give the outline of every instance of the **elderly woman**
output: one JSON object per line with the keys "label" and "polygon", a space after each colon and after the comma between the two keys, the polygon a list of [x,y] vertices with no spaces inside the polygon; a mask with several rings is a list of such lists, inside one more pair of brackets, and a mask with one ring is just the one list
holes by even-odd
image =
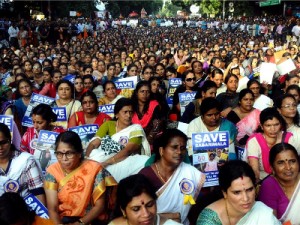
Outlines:
{"label": "elderly woman", "polygon": [[155,142],[155,159],[152,165],[141,170],[140,173],[148,177],[154,188],[158,197],[157,203],[158,213],[164,215],[168,218],[181,222],[184,224],[190,224],[187,217],[192,204],[185,202],[186,193],[196,199],[205,180],[205,175],[194,167],[183,162],[183,160],[187,153],[186,147],[187,143],[187,136],[182,132],[176,129],[165,130],[163,135]]}
{"label": "elderly woman", "polygon": [[298,210],[300,206],[300,185],[299,181],[300,177],[299,170],[299,158],[298,154],[296,150],[292,145],[285,143],[279,143],[274,145],[270,151],[269,162],[272,168],[272,175],[266,178],[262,183],[258,199],[273,209],[274,213],[281,222],[284,223],[289,221],[292,224],[297,224],[300,220],[300,216]]}
{"label": "elderly woman", "polygon": [[107,115],[98,111],[98,103],[96,95],[92,92],[93,91],[87,90],[81,97],[81,99],[82,111],[75,112],[71,117],[68,124],[69,129],[71,127],[89,124],[96,124],[100,127],[104,122],[110,120],[110,116]]}
{"label": "elderly woman", "polygon": [[197,225],[249,225],[259,225],[263,224],[276,225],[282,224],[274,217],[272,210],[261,202],[255,202],[255,175],[251,167],[246,162],[233,160],[225,163],[220,169],[219,176],[219,184],[223,194],[223,198],[211,204],[204,209],[199,216],[197,221]]}
{"label": "elderly woman", "polygon": [[37,199],[38,198],[44,205],[46,201],[43,187],[42,172],[39,167],[37,163],[32,155],[26,152],[20,152],[11,142],[11,133],[8,127],[4,124],[0,122],[0,144],[1,148],[0,153],[0,196],[6,191],[18,192],[23,198],[30,194],[34,195]]}
{"label": "elderly woman", "polygon": [[179,225],[179,223],[169,219],[157,214],[157,206],[156,201],[157,197],[155,193],[154,189],[152,185],[146,177],[140,174],[136,174],[138,175],[133,175],[121,180],[118,186],[117,197],[117,202],[121,209],[123,216],[115,219],[108,225],[138,225],[142,224],[153,225]]}
{"label": "elderly woman", "polygon": [[91,141],[86,150],[86,155],[92,159],[101,163],[114,177],[118,181],[130,175],[138,173],[143,167],[150,155],[150,147],[142,127],[137,124],[132,124],[133,108],[131,99],[122,98],[117,101],[114,109],[115,119],[111,121],[106,122],[100,127],[95,136]]}
{"label": "elderly woman", "polygon": [[74,86],[70,81],[66,80],[60,80],[57,84],[57,91],[59,98],[52,103],[51,106],[52,107],[64,107],[66,108],[67,116],[67,121],[69,121],[69,119],[73,113],[81,110],[81,104],[78,100],[74,100]]}
{"label": "elderly woman", "polygon": [[107,224],[108,217],[111,192],[117,184],[113,177],[98,163],[94,161],[84,159],[83,154],[83,150],[80,138],[75,132],[69,131],[62,133],[57,137],[55,145],[55,152],[58,162],[55,163],[48,167],[44,183],[47,199],[47,205],[50,217],[56,224],[90,224],[94,222],[98,224]]}
{"label": "elderly woman", "polygon": [[293,142],[292,133],[286,131],[286,123],[282,117],[279,113],[275,108],[267,108],[261,112],[260,116],[260,120],[261,132],[257,132],[250,136],[247,142],[245,151],[247,160],[254,171],[257,181],[263,180],[266,176],[272,172],[269,162],[268,163],[270,149],[276,144],[282,142],[289,143]]}
{"label": "elderly woman", "polygon": [[[237,130],[235,126],[229,121],[225,119],[221,118],[221,107],[219,102],[215,98],[209,97],[203,100],[200,107],[201,116],[197,117],[189,123],[188,128],[187,134],[190,139],[193,133],[207,132],[218,131],[229,131],[230,140],[229,151],[228,155],[229,159],[236,159],[235,147],[234,143],[237,134]],[[189,155],[192,155],[192,144],[190,140],[188,145],[189,149]]]}

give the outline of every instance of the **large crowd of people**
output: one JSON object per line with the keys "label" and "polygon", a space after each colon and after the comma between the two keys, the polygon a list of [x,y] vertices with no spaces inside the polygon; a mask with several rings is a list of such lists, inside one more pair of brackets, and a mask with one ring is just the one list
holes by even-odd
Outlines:
{"label": "large crowd of people", "polygon": [[[0,224],[9,224],[136,225],[180,225],[300,224],[299,208],[300,188],[299,178],[300,130],[299,114],[300,110],[300,19],[277,17],[240,17],[227,19],[141,19],[134,23],[124,19],[109,20],[61,19],[54,21],[22,21],[5,22],[4,30],[0,30],[0,106]],[[227,133],[227,148],[206,149],[197,159],[194,140],[196,134],[219,134]],[[45,220],[28,212],[22,199],[38,214],[28,196],[47,210]],[[80,129],[89,131],[96,126],[93,136],[80,137]],[[44,146],[39,142],[45,134],[50,135],[46,139],[51,145]],[[205,144],[210,145],[217,141],[213,139]],[[12,120],[10,125],[4,122],[7,118]],[[210,183],[216,174],[216,183]],[[65,112],[62,120],[61,108]]]}

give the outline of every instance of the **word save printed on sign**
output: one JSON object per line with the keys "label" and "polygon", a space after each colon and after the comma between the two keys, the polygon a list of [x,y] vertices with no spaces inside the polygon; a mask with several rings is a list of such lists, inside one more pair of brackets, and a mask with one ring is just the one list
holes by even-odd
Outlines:
{"label": "word save printed on sign", "polygon": [[115,84],[118,90],[119,89],[133,89],[134,87],[134,82],[132,81],[116,81]]}
{"label": "word save printed on sign", "polygon": [[49,219],[48,211],[46,207],[32,194],[30,194],[24,198],[25,202],[29,208],[31,210],[29,211],[34,211],[36,215],[40,217],[45,219]]}
{"label": "word save printed on sign", "polygon": [[196,93],[197,92],[185,92],[183,93],[179,93],[179,101],[181,102],[186,101],[190,101],[194,100]]}
{"label": "word save printed on sign", "polygon": [[38,142],[43,143],[45,143],[54,144],[58,135],[59,135],[59,133],[45,130],[41,130],[39,133]]}
{"label": "word save printed on sign", "polygon": [[54,100],[55,99],[51,98],[41,95],[33,93],[32,95],[32,99],[31,100],[35,102],[41,103],[48,104],[48,105],[52,103]]}
{"label": "word save printed on sign", "polygon": [[52,107],[52,111],[57,115],[57,121],[67,121],[67,117],[66,108],[64,107],[54,107],[53,109]]}
{"label": "word save printed on sign", "polygon": [[2,123],[9,127],[9,128],[12,133],[13,129],[13,117],[10,115],[0,115],[0,123]]}
{"label": "word save printed on sign", "polygon": [[115,104],[109,104],[105,105],[100,105],[99,108],[99,112],[107,114],[111,114],[114,113]]}
{"label": "word save printed on sign", "polygon": [[218,131],[216,132],[194,133],[192,135],[193,150],[209,149],[216,148],[228,148],[229,146],[229,132],[227,131]]}
{"label": "word save printed on sign", "polygon": [[94,133],[96,133],[98,129],[98,125],[92,124],[93,125],[88,125],[78,126],[71,128],[69,128],[69,130],[75,132],[80,136],[80,135],[84,135]]}
{"label": "word save printed on sign", "polygon": [[182,82],[181,78],[173,78],[169,79],[169,87],[177,87],[181,85],[182,83]]}

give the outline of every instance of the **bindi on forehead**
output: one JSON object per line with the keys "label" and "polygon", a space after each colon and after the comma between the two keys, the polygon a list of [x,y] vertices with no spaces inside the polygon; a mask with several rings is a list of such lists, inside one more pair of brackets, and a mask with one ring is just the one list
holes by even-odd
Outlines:
{"label": "bindi on forehead", "polygon": [[141,200],[141,204],[144,205],[145,204],[143,200]]}

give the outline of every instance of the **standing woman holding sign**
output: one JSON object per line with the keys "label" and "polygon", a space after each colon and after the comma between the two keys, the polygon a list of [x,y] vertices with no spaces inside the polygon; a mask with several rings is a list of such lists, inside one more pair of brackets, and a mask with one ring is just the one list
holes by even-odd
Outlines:
{"label": "standing woman holding sign", "polygon": [[73,113],[78,111],[81,110],[81,104],[78,100],[74,100],[74,86],[70,81],[66,80],[60,80],[57,84],[57,91],[59,98],[51,104],[51,107],[65,107],[66,109],[67,117],[67,121],[69,121],[69,119]]}

